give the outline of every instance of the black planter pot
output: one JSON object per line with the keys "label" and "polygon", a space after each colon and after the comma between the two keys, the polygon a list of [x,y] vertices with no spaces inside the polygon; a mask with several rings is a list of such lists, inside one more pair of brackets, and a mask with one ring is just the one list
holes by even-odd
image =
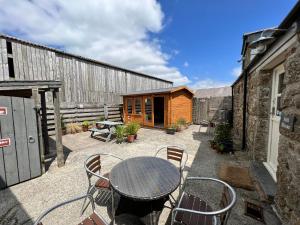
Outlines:
{"label": "black planter pot", "polygon": [[167,134],[171,134],[174,135],[176,131],[176,129],[172,128],[167,128],[166,131]]}

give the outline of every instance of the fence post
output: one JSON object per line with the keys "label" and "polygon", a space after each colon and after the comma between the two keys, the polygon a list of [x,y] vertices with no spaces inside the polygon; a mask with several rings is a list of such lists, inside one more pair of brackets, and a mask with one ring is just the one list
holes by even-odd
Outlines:
{"label": "fence post", "polygon": [[104,105],[104,116],[105,120],[108,120],[108,107],[105,103]]}

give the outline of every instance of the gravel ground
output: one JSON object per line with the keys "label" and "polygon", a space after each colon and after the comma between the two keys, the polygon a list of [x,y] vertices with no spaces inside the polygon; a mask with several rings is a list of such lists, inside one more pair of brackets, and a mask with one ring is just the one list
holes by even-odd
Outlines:
{"label": "gravel ground", "polygon": [[[11,187],[0,191],[0,225],[21,224],[33,224],[33,222],[43,211],[60,202],[86,193],[87,185],[87,178],[83,166],[83,162],[89,155],[97,153],[112,153],[124,159],[139,156],[153,156],[157,147],[168,144],[185,146],[189,155],[189,159],[184,172],[184,176],[201,176],[216,177],[216,169],[220,162],[227,161],[236,161],[240,154],[230,155],[223,155],[217,154],[208,147],[208,137],[203,133],[199,133],[199,126],[192,124],[188,129],[174,135],[167,135],[163,130],[147,129],[140,129],[137,141],[131,144],[126,143],[120,144],[113,142],[105,143],[101,141],[89,138],[89,132],[72,135],[66,135],[62,138],[68,154],[65,167],[59,168],[56,165],[56,161],[53,161],[45,174],[40,177]],[[261,223],[243,215],[244,211],[244,205],[243,200],[246,198],[257,198],[256,193],[247,191],[241,189],[237,189],[238,201],[232,213],[228,225],[260,225]],[[71,207],[61,209],[52,214],[49,222],[44,224],[61,224],[56,220],[62,217],[68,218],[68,222],[64,221],[62,224],[76,224],[78,218],[73,215],[79,215],[82,202],[78,202]],[[209,198],[213,205],[218,205],[220,188],[211,185],[193,186],[189,185],[188,188],[193,192],[199,193],[200,187],[205,190],[200,193],[205,193],[205,197]],[[108,172],[119,161],[109,158],[103,158],[103,173]],[[99,202],[95,210],[109,221],[106,205]],[[161,215],[159,225],[168,224],[168,218],[170,213],[170,209],[165,209]],[[178,196],[178,191],[175,191],[174,197]]]}

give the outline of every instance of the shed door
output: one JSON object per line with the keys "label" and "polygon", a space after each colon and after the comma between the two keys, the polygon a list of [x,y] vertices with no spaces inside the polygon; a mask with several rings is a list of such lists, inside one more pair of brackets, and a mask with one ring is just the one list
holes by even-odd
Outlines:
{"label": "shed door", "polygon": [[0,114],[0,159],[0,189],[22,182],[41,175],[41,164],[38,139],[36,113],[33,100],[34,99],[4,96],[0,96],[0,109],[2,110]]}
{"label": "shed door", "polygon": [[280,133],[279,132],[279,126],[281,113],[280,108],[280,101],[281,95],[283,88],[284,68],[283,65],[281,65],[276,68],[275,68],[273,73],[272,88],[271,108],[270,121],[269,137],[268,150],[267,163],[265,164],[270,173],[275,181],[276,181],[276,174],[278,162],[278,146]]}

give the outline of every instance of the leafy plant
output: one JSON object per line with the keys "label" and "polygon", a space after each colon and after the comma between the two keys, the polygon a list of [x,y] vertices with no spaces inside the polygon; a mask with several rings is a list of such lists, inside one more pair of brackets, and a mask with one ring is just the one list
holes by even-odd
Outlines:
{"label": "leafy plant", "polygon": [[104,116],[100,116],[99,119],[100,122],[105,120],[105,117]]}
{"label": "leafy plant", "polygon": [[174,124],[172,124],[167,128],[171,129],[175,129],[176,130],[178,126],[179,125],[172,123]]}
{"label": "leafy plant", "polygon": [[118,127],[117,125],[115,132],[118,144],[119,142],[120,144],[123,140],[125,135],[125,130],[126,132],[125,126],[121,125],[119,125]]}
{"label": "leafy plant", "polygon": [[136,135],[138,131],[140,128],[140,124],[136,122],[131,122],[127,124],[126,127],[126,134],[129,135]]}
{"label": "leafy plant", "polygon": [[177,121],[177,124],[181,126],[185,126],[187,123],[186,119],[185,119],[181,117],[181,119],[180,117]]}
{"label": "leafy plant", "polygon": [[72,134],[77,133],[82,131],[82,127],[77,123],[70,123],[66,125],[66,129],[67,133]]}
{"label": "leafy plant", "polygon": [[83,121],[82,124],[82,126],[87,127],[89,127],[90,123],[89,121]]}
{"label": "leafy plant", "polygon": [[215,129],[214,142],[216,143],[217,149],[221,152],[229,151],[233,151],[232,148],[232,141],[231,128],[230,124],[226,123],[221,123],[223,124],[218,124]]}

